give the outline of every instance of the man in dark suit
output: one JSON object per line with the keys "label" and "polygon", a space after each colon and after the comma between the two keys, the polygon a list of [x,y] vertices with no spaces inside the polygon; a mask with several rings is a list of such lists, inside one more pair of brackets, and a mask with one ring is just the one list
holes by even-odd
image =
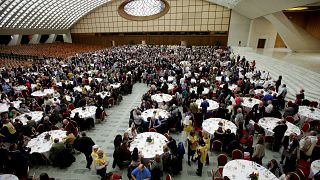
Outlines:
{"label": "man in dark suit", "polygon": [[286,124],[286,120],[284,118],[283,120],[278,122],[278,124],[273,130],[274,134],[273,137],[274,135],[273,150],[275,151],[279,151],[282,140],[287,129],[288,128]]}
{"label": "man in dark suit", "polygon": [[74,143],[75,148],[84,154],[86,158],[87,163],[86,168],[90,169],[91,165],[93,161],[91,154],[92,152],[92,148],[95,144],[93,140],[89,137],[88,138],[85,132],[82,132],[82,137],[77,138]]}

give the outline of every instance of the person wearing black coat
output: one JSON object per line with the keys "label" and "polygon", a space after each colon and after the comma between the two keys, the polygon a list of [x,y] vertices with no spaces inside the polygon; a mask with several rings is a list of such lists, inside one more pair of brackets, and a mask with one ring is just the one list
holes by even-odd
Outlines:
{"label": "person wearing black coat", "polygon": [[286,120],[284,118],[282,121],[278,122],[278,124],[273,130],[274,134],[273,137],[274,135],[273,150],[275,151],[279,151],[282,140],[287,129],[288,128],[286,124]]}
{"label": "person wearing black coat", "polygon": [[95,144],[93,140],[89,137],[88,138],[85,132],[82,132],[82,137],[77,137],[74,143],[75,148],[84,154],[86,158],[87,163],[86,168],[90,169],[93,161],[91,154],[92,152],[92,148]]}

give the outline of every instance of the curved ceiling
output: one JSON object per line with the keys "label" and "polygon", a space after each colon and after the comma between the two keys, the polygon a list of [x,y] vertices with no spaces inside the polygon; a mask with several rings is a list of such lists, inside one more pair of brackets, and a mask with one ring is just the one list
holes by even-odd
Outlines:
{"label": "curved ceiling", "polygon": [[55,30],[68,29],[78,20],[89,12],[98,7],[112,0],[4,0],[0,2],[0,28],[13,29],[53,29]]}

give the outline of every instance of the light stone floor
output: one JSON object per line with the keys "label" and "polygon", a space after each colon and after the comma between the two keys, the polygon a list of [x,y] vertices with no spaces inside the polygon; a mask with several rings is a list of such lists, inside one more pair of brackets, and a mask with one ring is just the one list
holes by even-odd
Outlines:
{"label": "light stone floor", "polygon": [[[258,69],[269,71],[272,77],[276,80],[279,75],[283,75],[283,82],[287,84],[288,90],[288,99],[293,99],[295,94],[300,88],[304,88],[306,97],[309,99],[319,100],[320,91],[320,87],[319,83],[320,79],[320,68],[313,69],[314,66],[320,67],[320,61],[318,56],[313,56],[301,64],[300,60],[304,60],[304,56],[291,54],[287,57],[288,53],[285,49],[283,52],[273,52],[272,50],[258,51],[247,48],[241,48],[233,47],[235,54],[241,53],[239,54],[246,56],[247,60],[256,60]],[[140,105],[142,95],[147,91],[147,86],[144,84],[134,84],[133,93],[124,97],[122,102],[118,105],[107,110],[109,115],[106,121],[100,124],[97,124],[95,128],[87,133],[91,138],[107,152],[107,160],[112,163],[113,143],[114,137],[118,134],[122,134],[128,127],[129,112],[134,107]],[[89,170],[85,168],[86,161],[83,154],[75,155],[76,161],[68,169],[61,169],[48,166],[32,167],[30,170],[30,175],[35,173],[36,177],[43,172],[47,172],[52,177],[54,177],[59,180],[98,180],[99,178],[93,170]],[[196,176],[196,164],[194,163],[189,167],[186,162],[187,157],[185,155],[183,163],[183,170],[180,175],[173,176],[173,179],[182,180],[205,179],[211,179],[211,168],[217,168],[216,158],[217,154],[215,153],[209,153],[210,159],[210,166],[204,166],[202,178]],[[276,153],[266,149],[266,155],[263,160],[263,163],[267,163],[271,159],[280,159],[280,153]],[[107,171],[119,171],[122,173],[124,179],[127,179],[126,171],[121,171],[118,168],[112,169],[110,164]],[[184,141],[183,136],[178,134],[172,134],[177,142]]]}
{"label": "light stone floor", "polygon": [[[114,137],[118,134],[122,134],[128,127],[129,111],[134,107],[140,105],[142,95],[148,90],[146,84],[134,84],[133,93],[124,97],[122,102],[118,105],[114,107],[107,110],[108,114],[107,120],[101,123],[102,124],[97,124],[95,128],[87,133],[89,137],[90,137],[94,140],[96,144],[100,145],[107,155],[107,160],[111,163],[108,167],[107,171],[118,171],[122,173],[124,179],[128,179],[126,175],[126,171],[120,171],[118,168],[112,169],[111,165],[112,161],[113,145],[113,141]],[[34,167],[30,169],[30,175],[35,173],[36,177],[43,172],[47,172],[51,178],[53,177],[59,180],[96,180],[100,179],[93,170],[89,170],[85,168],[86,163],[85,158],[83,154],[78,154],[80,155],[75,155],[76,161],[70,167],[65,169],[61,169],[50,166],[44,166]],[[197,166],[195,162],[190,166],[187,165],[187,155],[184,156],[183,165],[183,170],[180,175],[173,176],[173,179],[180,180],[207,179],[209,180],[211,177],[211,168],[217,168],[216,158],[218,154],[209,152],[210,162],[209,166],[204,166],[203,173],[201,178],[196,175]],[[266,163],[272,158],[279,159],[281,154],[272,152],[267,150],[266,156],[263,161]],[[175,138],[177,142],[184,141],[183,135],[177,134],[170,134]]]}

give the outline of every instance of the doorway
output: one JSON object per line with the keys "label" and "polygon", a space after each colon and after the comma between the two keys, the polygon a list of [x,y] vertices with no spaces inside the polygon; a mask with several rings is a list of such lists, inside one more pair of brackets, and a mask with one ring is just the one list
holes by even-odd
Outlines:
{"label": "doorway", "polygon": [[266,39],[259,39],[258,42],[257,48],[264,48],[265,47]]}

